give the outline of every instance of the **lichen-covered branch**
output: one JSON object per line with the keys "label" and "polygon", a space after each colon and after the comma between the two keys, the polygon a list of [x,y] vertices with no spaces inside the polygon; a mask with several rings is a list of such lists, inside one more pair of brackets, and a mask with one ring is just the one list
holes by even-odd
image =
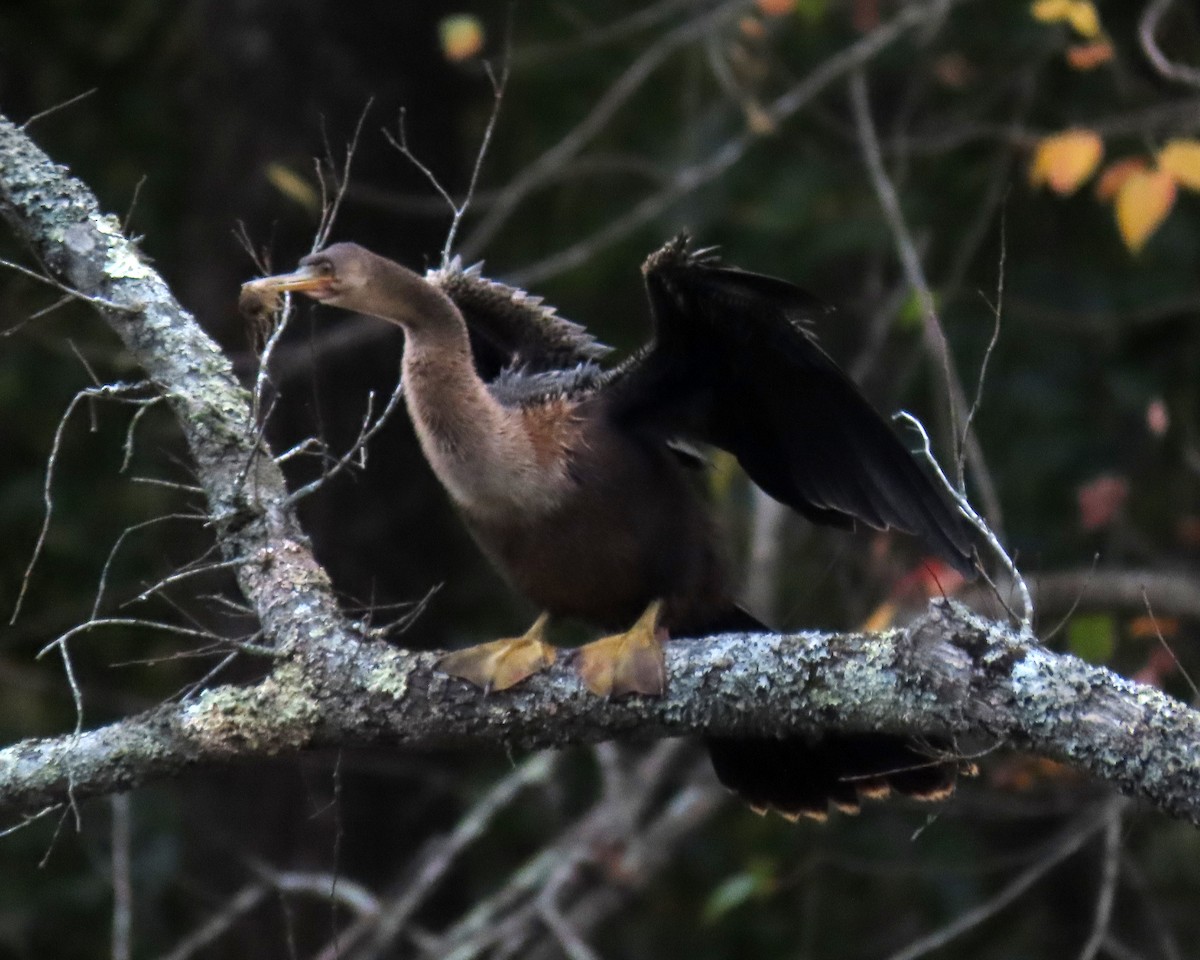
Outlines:
{"label": "lichen-covered branch", "polygon": [[192,768],[329,746],[456,740],[539,747],[631,736],[659,737],[701,732],[795,734],[823,729],[876,729],[980,738],[1062,758],[1173,815],[1200,823],[1200,715],[1164,694],[1072,658],[1053,654],[1004,627],[944,602],[906,629],[877,634],[731,635],[669,645],[669,692],[664,698],[605,701],[586,693],[566,661],[511,691],[490,697],[434,671],[435,654],[411,654],[363,637],[344,617],[289,508],[281,474],[258,440],[247,394],[236,381],[229,364],[83,185],[43,155],[15,125],[0,117],[0,214],[25,239],[56,280],[88,297],[177,412],[226,558],[280,656],[269,676],[255,687],[221,687],[102,728],[57,738],[25,741],[0,751],[0,808],[31,813],[65,801],[122,790]]}
{"label": "lichen-covered branch", "polygon": [[908,628],[876,634],[731,635],[669,644],[667,696],[609,701],[588,694],[566,661],[508,692],[488,696],[433,669],[436,653],[415,654],[347,635],[298,648],[265,682],[253,687],[223,687],[83,735],[27,742],[0,751],[0,806],[29,811],[66,798],[69,787],[77,797],[122,789],[198,765],[261,758],[304,749],[372,743],[417,744],[457,741],[535,748],[634,736],[648,738],[705,732],[797,734],[822,729],[878,729],[966,737],[1028,749],[1067,761],[1167,812],[1200,824],[1200,714],[1152,687],[1136,684],[1106,670],[1020,640],[1011,630],[942,601]]}

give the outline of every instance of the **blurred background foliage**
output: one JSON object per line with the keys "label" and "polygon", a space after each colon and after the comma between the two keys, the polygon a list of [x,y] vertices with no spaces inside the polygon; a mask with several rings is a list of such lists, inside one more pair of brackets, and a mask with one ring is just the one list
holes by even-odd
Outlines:
{"label": "blurred background foliage", "polygon": [[[333,232],[418,267],[436,263],[451,218],[425,177],[383,134],[404,128],[410,149],[456,197],[465,191],[494,101],[484,59],[509,72],[498,123],[460,246],[497,278],[517,278],[621,349],[647,334],[638,266],[645,254],[683,226],[738,265],[791,278],[840,308],[819,335],[883,409],[910,408],[930,425],[943,456],[952,448],[943,376],[921,337],[922,318],[866,170],[844,77],[826,86],[797,114],[772,121],[770,103],[907,7],[898,0],[572,4],[406,3],[12,0],[0,7],[0,109],[86,182],[127,224],[182,301],[252,378],[254,344],[235,311],[238,285],[260,271],[240,238],[276,269],[307,253],[320,211],[319,166],[337,165],[361,120],[348,191]],[[1002,295],[1002,324],[975,423],[997,508],[991,517],[1029,576],[1132,570],[1195,578],[1199,547],[1200,197],[1185,190],[1136,256],[1090,178],[1064,196],[1029,184],[1030,159],[1045,138],[1074,127],[1095,132],[1107,163],[1200,135],[1200,91],[1160,76],[1137,44],[1142,4],[1099,3],[1099,34],[1021,3],[955,3],[871,58],[866,69],[872,116],[960,375],[972,395]],[[935,815],[890,804],[819,826],[758,819],[728,805],[666,843],[661,864],[627,876],[608,847],[587,849],[578,889],[611,890],[614,900],[582,929],[600,956],[859,958],[884,956],[995,896],[1078,824],[1104,792],[1051,765],[1000,755],[984,758],[982,775]],[[401,883],[416,856],[516,761],[458,752],[352,752],[191,777],[131,797],[134,956],[168,955],[266,869],[335,873],[381,894]],[[102,614],[160,619],[245,638],[256,629],[221,571],[202,571],[144,600],[143,591],[213,549],[177,429],[163,409],[85,399],[75,407],[56,452],[52,519],[17,620],[0,631],[0,731],[5,741],[70,730],[76,715],[60,662],[37,651],[98,608]],[[340,478],[301,506],[304,522],[346,603],[377,623],[398,621],[429,600],[397,642],[435,647],[509,633],[531,617],[476,553],[398,416],[373,444],[366,469]],[[61,417],[82,387],[140,377],[96,316],[25,276],[0,272],[1,610],[14,609],[42,522],[44,473]],[[713,492],[761,614],[784,628],[856,626],[888,601],[909,601],[918,560],[903,542],[814,531],[793,516],[763,521],[770,508],[718,457]],[[110,806],[84,805],[82,825],[42,823],[0,839],[0,957],[90,957],[106,951],[112,912]],[[278,403],[268,433],[277,450],[316,434],[340,450],[355,438],[369,392],[393,389],[402,343],[394,332],[305,305],[277,360]],[[411,956],[498,885],[542,843],[585,815],[615,771],[638,771],[642,750],[572,753],[504,812],[416,915],[413,933],[378,955]],[[1200,844],[1194,829],[1135,811],[1123,822],[1111,933],[1099,956],[1182,959],[1200,942]],[[222,661],[160,631],[108,627],[78,637],[72,648],[89,726],[184,694]],[[1006,910],[936,952],[945,958],[1073,957],[1092,930],[1105,851],[1092,839]],[[1044,608],[1039,626],[1050,642],[1193,696],[1182,671],[1200,673],[1195,610],[1144,611],[1101,597],[1076,610]],[[323,901],[276,895],[235,921],[208,945],[175,956],[313,956],[346,915]],[[738,162],[611,238],[608,229],[740,137]],[[1200,16],[1176,2],[1157,33],[1169,58],[1200,63]],[[713,787],[687,751],[662,764],[660,806],[685,782]],[[499,219],[512,189],[569,137],[583,142]],[[552,957],[572,949],[542,932],[517,950]],[[620,92],[628,94],[585,140],[578,125]],[[262,667],[246,656],[224,667],[221,680],[254,679]],[[1091,70],[1072,63],[1072,48],[1108,44]],[[27,263],[15,239],[2,235],[0,257]],[[292,480],[311,479],[317,466],[298,464]],[[633,84],[630,64],[651,67]]]}

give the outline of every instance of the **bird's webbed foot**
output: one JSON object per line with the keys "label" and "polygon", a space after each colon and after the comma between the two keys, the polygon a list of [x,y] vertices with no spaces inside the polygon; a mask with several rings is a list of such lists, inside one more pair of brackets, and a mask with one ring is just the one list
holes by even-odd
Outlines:
{"label": "bird's webbed foot", "polygon": [[543,612],[525,634],[518,637],[501,639],[477,645],[445,655],[436,664],[437,669],[447,674],[465,680],[490,692],[504,690],[549,667],[555,662],[556,649],[545,641],[544,634],[549,615]]}
{"label": "bird's webbed foot", "polygon": [[614,697],[635,693],[653,696],[662,696],[666,689],[666,680],[663,641],[667,632],[657,626],[662,603],[656,600],[646,610],[634,625],[626,632],[606,637],[581,647],[577,653],[577,670],[588,690],[600,696]]}

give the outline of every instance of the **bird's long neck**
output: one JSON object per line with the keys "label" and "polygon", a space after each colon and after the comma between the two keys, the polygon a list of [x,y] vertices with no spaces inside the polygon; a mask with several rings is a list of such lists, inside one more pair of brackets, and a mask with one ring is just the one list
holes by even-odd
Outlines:
{"label": "bird's long neck", "polygon": [[461,509],[474,516],[491,517],[515,510],[532,510],[549,503],[544,487],[550,482],[536,455],[520,410],[502,406],[486,387],[475,369],[465,322],[454,304],[440,291],[412,273],[387,313],[380,314],[404,326],[406,335],[403,369],[407,405],[424,453],[441,482]]}

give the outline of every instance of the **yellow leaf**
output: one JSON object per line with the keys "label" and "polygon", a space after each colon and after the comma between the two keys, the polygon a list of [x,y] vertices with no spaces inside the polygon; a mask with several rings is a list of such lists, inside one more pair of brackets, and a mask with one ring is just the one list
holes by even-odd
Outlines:
{"label": "yellow leaf", "polygon": [[455,63],[464,61],[480,53],[483,48],[485,36],[482,24],[476,16],[469,14],[455,14],[442,19],[438,26],[439,35],[442,51],[447,60]]}
{"label": "yellow leaf", "polygon": [[888,629],[894,624],[898,611],[897,605],[891,601],[885,601],[873,611],[860,627],[862,632],[878,632]]}
{"label": "yellow leaf", "polygon": [[1101,30],[1099,17],[1092,0],[1037,0],[1031,7],[1032,16],[1039,21],[1049,23],[1068,22],[1077,33],[1088,39],[1094,39],[1100,36]]}
{"label": "yellow leaf", "polygon": [[1100,36],[1101,30],[1099,17],[1095,7],[1091,0],[1078,0],[1072,3],[1066,17],[1077,33],[1088,39],[1094,39]]}
{"label": "yellow leaf", "polygon": [[1031,6],[1031,14],[1037,20],[1048,23],[1061,21],[1067,18],[1069,10],[1075,0],[1037,0]]}
{"label": "yellow leaf", "polygon": [[1176,139],[1168,142],[1158,154],[1159,168],[1169,173],[1180,185],[1192,190],[1200,190],[1200,140],[1190,139]]}
{"label": "yellow leaf", "polygon": [[265,174],[269,182],[282,194],[311,212],[317,212],[320,207],[320,200],[317,191],[307,180],[281,163],[273,162],[266,167]]}
{"label": "yellow leaf", "polygon": [[1176,193],[1176,182],[1170,173],[1160,170],[1134,171],[1127,177],[1117,193],[1115,205],[1118,226],[1123,240],[1128,249],[1135,254],[1139,253],[1149,238],[1161,224],[1172,208]]}
{"label": "yellow leaf", "polygon": [[1093,173],[1103,154],[1103,142],[1096,132],[1081,129],[1069,131],[1043,139],[1037,146],[1029,174],[1031,185],[1036,186],[1046,184],[1059,195],[1070,195]]}

